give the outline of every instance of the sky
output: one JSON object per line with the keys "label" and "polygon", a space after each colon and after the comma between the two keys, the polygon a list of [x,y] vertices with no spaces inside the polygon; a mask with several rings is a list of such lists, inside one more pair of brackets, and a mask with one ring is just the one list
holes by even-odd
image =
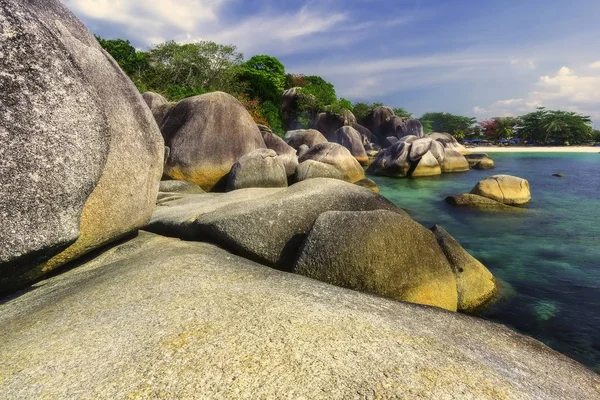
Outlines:
{"label": "sky", "polygon": [[206,40],[235,45],[247,58],[259,54],[268,54],[282,60],[287,72],[320,76],[334,84],[338,95],[353,101],[382,102],[392,107],[402,107],[418,116],[430,111],[444,111],[483,119],[495,116],[518,115],[534,110],[538,106],[579,112],[592,117],[596,127],[600,126],[600,0],[476,0],[318,0],[62,0],[94,33],[106,38],[124,38],[143,51],[166,40],[185,42]]}

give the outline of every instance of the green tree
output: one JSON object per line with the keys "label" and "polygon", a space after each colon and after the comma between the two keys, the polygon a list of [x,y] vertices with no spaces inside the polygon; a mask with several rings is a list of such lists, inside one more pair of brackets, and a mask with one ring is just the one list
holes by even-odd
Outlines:
{"label": "green tree", "polygon": [[364,120],[375,107],[383,106],[383,103],[373,103],[357,102],[353,104],[353,112],[358,121],[360,122]]}
{"label": "green tree", "polygon": [[286,81],[285,67],[277,58],[265,55],[256,55],[241,65],[241,70],[240,79],[246,83],[248,88],[248,94],[252,97],[258,99],[262,102],[270,101],[274,104],[279,104],[281,100],[281,95],[284,89]]}
{"label": "green tree", "polygon": [[538,143],[550,143],[563,144],[580,143],[592,139],[592,133],[591,120],[589,116],[585,116],[575,112],[556,110],[548,110],[544,107],[540,107],[535,111],[520,117],[520,123],[517,131],[521,138]]}
{"label": "green tree", "polygon": [[600,130],[593,130],[592,135],[592,140],[594,140],[596,142],[600,143]]}
{"label": "green tree", "polygon": [[316,111],[321,111],[325,110],[327,106],[333,105],[337,103],[337,98],[335,89],[333,85],[322,78],[318,76],[306,76],[304,78],[306,85],[300,89],[300,92],[305,95],[307,99],[311,99],[310,104],[305,104],[305,106],[310,107]]}
{"label": "green tree", "polygon": [[145,84],[143,76],[148,70],[148,61],[146,52],[137,51],[128,40],[118,39],[104,39],[98,36],[95,36],[99,43],[115,60],[123,70],[132,80],[138,87],[143,87]]}
{"label": "green tree", "polygon": [[444,112],[427,112],[419,120],[423,125],[425,130],[426,125],[431,128],[432,131],[437,132],[446,132],[458,137],[463,138],[467,135],[471,134],[476,123],[476,119],[475,118],[456,115]]}
{"label": "green tree", "polygon": [[399,117],[403,118],[407,118],[412,119],[413,115],[414,114],[410,113],[403,108],[397,107],[399,108],[393,108],[394,114]]}

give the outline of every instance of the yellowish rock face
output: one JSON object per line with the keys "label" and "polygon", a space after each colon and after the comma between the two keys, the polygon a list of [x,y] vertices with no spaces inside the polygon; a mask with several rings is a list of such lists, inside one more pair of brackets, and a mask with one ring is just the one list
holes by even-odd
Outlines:
{"label": "yellowish rock face", "polygon": [[526,204],[531,200],[531,196],[529,182],[526,180],[518,177],[507,175],[493,175],[481,181],[472,189],[471,194],[475,194],[495,200],[508,205],[521,205]]}

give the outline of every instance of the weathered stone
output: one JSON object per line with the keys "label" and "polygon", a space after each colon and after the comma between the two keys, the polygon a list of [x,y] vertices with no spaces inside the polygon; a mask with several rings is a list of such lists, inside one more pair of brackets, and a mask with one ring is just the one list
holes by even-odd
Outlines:
{"label": "weathered stone", "polygon": [[200,187],[192,183],[184,181],[176,180],[166,180],[160,182],[159,190],[160,192],[177,193],[192,194],[205,193]]}
{"label": "weathered stone", "polygon": [[470,168],[475,169],[485,170],[490,169],[495,169],[494,161],[486,154],[482,153],[477,153],[475,154],[466,154],[464,155],[467,160],[469,164]]}
{"label": "weathered stone", "polygon": [[299,247],[318,216],[325,211],[334,210],[346,211],[384,209],[403,212],[386,199],[368,190],[340,180],[317,178],[303,181],[284,189],[261,189],[266,191],[264,195],[257,189],[249,195],[244,194],[244,190],[236,191],[209,198],[204,195],[192,195],[161,204],[157,209],[147,230],[188,240],[204,240],[218,244],[238,254],[270,266],[290,271]]}
{"label": "weathered stone", "polygon": [[329,112],[323,112],[318,114],[315,119],[313,127],[320,132],[326,137],[329,137],[334,132],[344,126],[350,125],[352,123],[356,123],[356,119],[350,111],[344,110],[344,114],[340,114]]}
{"label": "weathered stone", "polygon": [[433,234],[415,221],[405,213],[380,210],[367,212],[325,212],[318,217],[304,243],[294,268],[295,272],[305,276],[339,286],[410,302],[435,306],[453,311],[457,310],[457,292],[456,279],[444,254],[439,247]]}
{"label": "weathered stone", "polygon": [[373,109],[360,123],[360,124],[364,126],[371,131],[374,136],[383,141],[387,136],[395,136],[394,132],[390,132],[389,126],[386,126],[386,122],[390,120],[394,116],[394,112],[390,107],[384,106],[380,106]]}
{"label": "weathered stone", "polygon": [[377,185],[373,180],[366,178],[361,180],[354,183],[356,185],[363,187],[372,191],[376,193],[379,193],[379,189]]}
{"label": "weathered stone", "polygon": [[299,146],[297,150],[297,157],[298,159],[304,155],[308,152],[310,148],[305,144],[303,144]]}
{"label": "weathered stone", "polygon": [[251,116],[241,103],[231,95],[221,92],[214,92],[185,99],[179,102],[169,114],[161,129],[166,144],[171,150],[166,166],[166,173],[174,179],[185,180],[196,184],[205,190],[221,190],[225,184],[226,176],[235,162],[242,156],[253,150],[266,147],[260,131]]}
{"label": "weathered stone", "polygon": [[431,138],[441,143],[445,149],[449,149],[457,151],[463,155],[471,153],[467,149],[454,138],[455,137],[448,133],[435,132],[428,135]]}
{"label": "weathered stone", "polygon": [[349,181],[348,176],[344,172],[332,165],[313,160],[306,160],[298,165],[295,176],[295,181],[298,182],[309,179],[320,178],[326,178],[337,179],[345,181]]}
{"label": "weathered stone", "polygon": [[420,160],[426,153],[430,151],[433,141],[432,139],[427,137],[419,139],[413,135],[408,135],[405,141],[412,144],[410,148],[409,157],[410,161],[412,162]]}
{"label": "weathered stone", "polygon": [[48,398],[53,399],[80,398],[112,399],[125,398],[308,398],[379,398],[568,399],[597,399],[600,395],[598,375],[540,343],[500,325],[477,318],[350,291],[293,274],[280,272],[233,255],[213,245],[183,241],[143,233],[137,238],[110,250],[86,264],[39,284],[34,289],[0,305],[0,399]]}
{"label": "weathered stone", "polygon": [[329,140],[328,141],[337,143],[347,148],[350,152],[357,160],[362,165],[367,165],[369,160],[359,132],[350,126],[343,126],[325,137]]}
{"label": "weathered stone", "polygon": [[176,104],[175,102],[170,102],[165,98],[161,95],[153,92],[145,92],[142,96],[146,103],[150,109],[159,127],[161,127],[170,112]]}
{"label": "weathered stone", "polygon": [[470,170],[469,163],[463,154],[451,148],[444,148],[444,160],[440,163],[442,172],[446,173],[459,172],[465,172]]}
{"label": "weathered stone", "polygon": [[362,140],[365,145],[372,142],[377,140],[369,129],[357,123],[351,123],[350,126],[356,130],[358,131],[361,136]]}
{"label": "weathered stone", "polygon": [[353,183],[365,178],[364,170],[356,159],[346,148],[336,143],[328,143],[330,142],[314,145],[309,151],[299,158],[299,162],[301,163],[307,160],[313,160],[332,165],[338,169],[346,175],[350,183]]}
{"label": "weathered stone", "polygon": [[257,149],[241,157],[236,162],[233,166],[228,176],[227,187],[227,191],[249,188],[269,188],[286,187],[288,186],[286,169],[282,159],[278,157],[276,151],[269,149]]}
{"label": "weathered stone", "polygon": [[404,177],[408,176],[411,169],[411,164],[409,158],[410,144],[403,141],[396,143],[392,146],[380,152],[375,161],[371,164],[367,170],[367,173],[375,175],[380,175],[394,177]]}
{"label": "weathered stone", "polygon": [[475,208],[482,209],[493,209],[498,210],[509,211],[520,210],[519,208],[506,205],[495,200],[484,197],[479,195],[471,194],[462,194],[449,196],[445,199],[447,203],[458,206],[462,206]]}
{"label": "weathered stone", "polygon": [[290,176],[294,174],[296,169],[298,165],[298,158],[296,154],[296,149],[290,146],[281,138],[273,133],[269,131],[261,131],[266,147],[275,151],[279,157],[282,161],[285,167],[287,175]]}
{"label": "weathered stone", "polygon": [[283,138],[286,143],[297,150],[304,144],[310,148],[318,144],[324,143],[328,142],[326,138],[319,131],[312,129],[300,129],[298,130],[288,131]]}
{"label": "weathered stone", "polygon": [[436,159],[430,151],[429,151],[424,154],[422,158],[417,161],[416,168],[411,172],[410,177],[419,177],[436,176],[441,174],[442,172],[440,165]]}
{"label": "weathered stone", "polygon": [[136,230],[147,222],[154,207],[160,178],[164,145],[155,122],[140,94],[112,58],[102,49],[93,35],[58,0],[30,1],[2,0],[0,4],[1,37],[0,110],[0,281],[0,292],[7,291],[38,278],[49,271],[94,249]]}
{"label": "weathered stone", "polygon": [[480,262],[471,255],[444,229],[437,225],[431,229],[434,234],[439,245],[449,262],[456,279],[458,298],[458,311],[471,312],[480,308],[491,300],[497,292],[496,282],[494,277],[488,269]]}
{"label": "weathered stone", "polygon": [[300,129],[306,124],[302,121],[313,121],[316,116],[314,111],[310,108],[300,107],[300,105],[316,100],[313,95],[308,95],[302,92],[300,87],[294,87],[283,92],[280,107],[280,111],[285,131]]}
{"label": "weathered stone", "polygon": [[471,193],[492,199],[508,205],[522,205],[528,203],[531,199],[530,187],[528,181],[518,177],[507,175],[494,175],[482,180],[472,189]]}

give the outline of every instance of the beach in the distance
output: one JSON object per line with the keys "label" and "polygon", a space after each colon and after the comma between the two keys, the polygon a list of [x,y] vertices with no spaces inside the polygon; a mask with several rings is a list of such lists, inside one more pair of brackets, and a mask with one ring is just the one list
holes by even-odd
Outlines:
{"label": "beach in the distance", "polygon": [[547,153],[600,153],[600,147],[594,146],[563,146],[541,147],[510,146],[504,147],[484,146],[480,146],[482,147],[468,148],[466,149],[474,153],[513,152],[524,152]]}

